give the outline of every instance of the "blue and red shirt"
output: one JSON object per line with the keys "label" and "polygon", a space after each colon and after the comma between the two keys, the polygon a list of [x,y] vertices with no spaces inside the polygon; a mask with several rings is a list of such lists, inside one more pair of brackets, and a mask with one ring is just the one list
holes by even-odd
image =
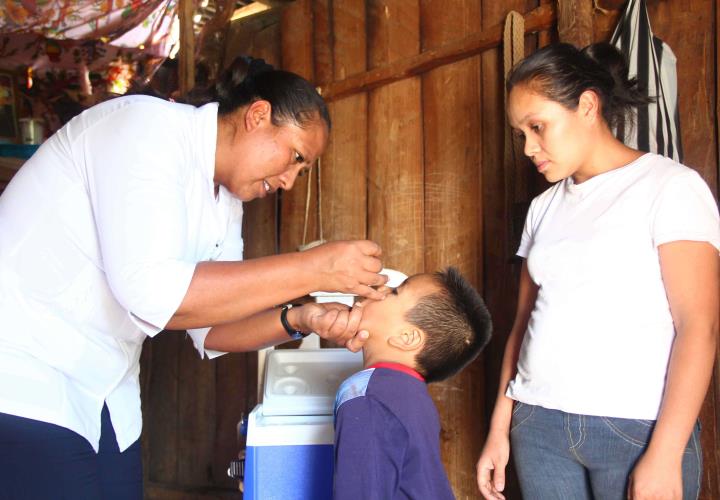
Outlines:
{"label": "blue and red shirt", "polygon": [[454,498],[441,458],[439,444],[440,423],[437,410],[429,394],[423,377],[409,367],[392,363],[380,363],[353,375],[342,383],[337,393],[335,407],[335,451],[334,500],[356,500],[426,499],[441,500]]}

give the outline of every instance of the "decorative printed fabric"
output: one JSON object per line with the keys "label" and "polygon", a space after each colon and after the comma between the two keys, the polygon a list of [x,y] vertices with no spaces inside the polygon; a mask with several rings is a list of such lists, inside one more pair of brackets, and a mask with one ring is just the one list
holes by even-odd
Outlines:
{"label": "decorative printed fabric", "polygon": [[64,1],[36,0],[6,0],[0,7],[0,34],[19,34],[36,33],[46,38],[63,40],[68,39],[77,40],[100,39],[121,47],[138,47],[143,44],[153,55],[167,56],[170,49],[169,37],[174,19],[177,15],[177,0],[153,0],[149,1],[127,0],[69,0]]}
{"label": "decorative printed fabric", "polygon": [[668,45],[654,36],[650,25],[645,0],[629,0],[625,10],[613,34],[611,41],[625,56],[629,66],[629,76],[638,78],[639,83],[655,101],[647,106],[642,107],[634,112],[635,127],[625,126],[622,134],[627,145],[642,151],[657,153],[681,162],[683,156],[680,132],[677,89],[676,57]]}

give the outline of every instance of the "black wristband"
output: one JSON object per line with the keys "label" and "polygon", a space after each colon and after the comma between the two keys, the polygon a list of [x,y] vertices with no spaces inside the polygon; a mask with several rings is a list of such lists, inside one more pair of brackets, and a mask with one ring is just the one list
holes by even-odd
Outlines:
{"label": "black wristband", "polygon": [[301,339],[305,337],[310,334],[295,329],[290,325],[287,319],[287,314],[288,310],[293,306],[291,305],[284,305],[281,310],[280,320],[283,327],[289,336],[291,338],[295,340]]}

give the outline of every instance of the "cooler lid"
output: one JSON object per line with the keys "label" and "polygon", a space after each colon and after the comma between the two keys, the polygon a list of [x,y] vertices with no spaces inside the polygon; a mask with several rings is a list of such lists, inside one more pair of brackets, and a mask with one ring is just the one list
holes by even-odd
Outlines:
{"label": "cooler lid", "polygon": [[270,351],[266,360],[266,368],[263,395],[263,415],[332,415],[336,393],[341,382],[354,373],[362,369],[362,352],[353,353],[345,349],[278,349]]}

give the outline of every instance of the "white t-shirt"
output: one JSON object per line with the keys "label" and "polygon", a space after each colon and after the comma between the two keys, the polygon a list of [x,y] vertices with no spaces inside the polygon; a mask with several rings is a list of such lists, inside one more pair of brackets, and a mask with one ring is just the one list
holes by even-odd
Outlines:
{"label": "white t-shirt", "polygon": [[572,413],[626,418],[655,419],[659,410],[675,331],[661,275],[658,246],[664,243],[681,240],[706,241],[720,249],[720,228],[717,205],[708,187],[696,172],[669,159],[653,154],[646,154],[629,165],[596,176],[580,184],[574,184],[571,177],[559,182],[533,200],[527,218],[518,255],[526,257],[529,273],[539,290],[520,351],[517,375],[509,384],[507,395],[515,400]]}
{"label": "white t-shirt", "polygon": [[[145,336],[159,333],[180,305],[198,261],[242,259],[242,203],[222,187],[216,199],[213,183],[217,127],[217,103],[197,108],[144,96],[128,96],[107,101],[82,113],[45,142],[14,177],[0,198],[0,412],[65,426],[83,436],[98,450],[103,402],[107,403],[120,450],[128,448],[140,435],[142,421],[140,409],[139,356]],[[201,354],[208,328],[189,332]]]}

